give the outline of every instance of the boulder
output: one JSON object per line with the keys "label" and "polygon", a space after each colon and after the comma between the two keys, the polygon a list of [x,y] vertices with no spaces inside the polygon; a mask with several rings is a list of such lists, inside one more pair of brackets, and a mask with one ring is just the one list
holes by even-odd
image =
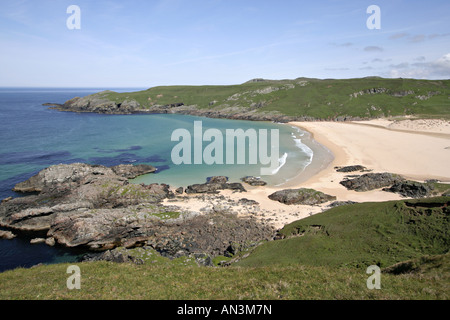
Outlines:
{"label": "boulder", "polygon": [[198,184],[190,185],[186,188],[185,192],[188,194],[201,193],[211,193],[211,194],[220,192],[218,191],[227,189],[242,192],[246,192],[245,188],[243,187],[241,183],[228,183],[228,177],[218,176],[220,177],[214,177],[208,178],[206,183],[202,184]]}
{"label": "boulder", "polygon": [[207,178],[207,183],[210,184],[223,184],[228,182],[228,177],[222,176],[213,176],[215,177],[211,177]]}
{"label": "boulder", "polygon": [[267,185],[267,183],[259,178],[259,177],[248,176],[246,177],[241,178],[241,182],[242,181],[252,186],[263,186]]}
{"label": "boulder", "polygon": [[360,192],[389,187],[396,183],[405,180],[400,176],[395,174],[389,173],[368,173],[353,179],[347,179],[340,182],[340,184],[347,188],[348,190],[352,190]]}
{"label": "boulder", "polygon": [[276,192],[268,196],[270,199],[276,201],[289,205],[315,205],[334,200],[336,200],[336,197],[311,189],[302,188],[298,189],[287,189]]}
{"label": "boulder", "polygon": [[426,183],[422,183],[414,181],[408,181],[403,181],[397,182],[389,188],[384,188],[383,191],[386,191],[400,194],[404,197],[413,198],[421,198],[425,197],[430,196],[434,188],[431,184]]}
{"label": "boulder", "polygon": [[336,171],[339,172],[348,172],[363,171],[367,170],[367,168],[361,165],[354,165],[350,166],[340,167],[335,167]]}
{"label": "boulder", "polygon": [[176,189],[175,192],[175,193],[179,194],[183,194],[184,190],[183,187],[180,187]]}

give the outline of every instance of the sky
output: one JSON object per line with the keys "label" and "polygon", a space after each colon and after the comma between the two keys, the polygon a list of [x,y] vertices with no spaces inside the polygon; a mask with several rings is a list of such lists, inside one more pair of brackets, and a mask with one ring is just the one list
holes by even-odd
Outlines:
{"label": "sky", "polygon": [[[0,87],[135,87],[144,88],[162,85],[215,85],[238,84],[254,78],[277,79],[294,79],[300,77],[343,79],[376,76],[389,78],[450,79],[450,0],[417,0],[329,0],[319,1],[283,0],[141,0],[120,1],[90,0],[0,0]],[[79,13],[67,9],[72,5],[79,6]],[[380,12],[366,10],[372,5],[378,6]],[[68,28],[79,22],[79,28]]]}

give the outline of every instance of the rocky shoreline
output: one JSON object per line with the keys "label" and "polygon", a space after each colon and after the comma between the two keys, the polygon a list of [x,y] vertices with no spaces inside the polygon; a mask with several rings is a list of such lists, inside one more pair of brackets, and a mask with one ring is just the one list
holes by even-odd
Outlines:
{"label": "rocky shoreline", "polygon": [[[5,199],[0,205],[0,226],[12,231],[19,230],[46,232],[46,238],[41,241],[52,245],[56,244],[68,247],[82,247],[94,251],[104,251],[119,248],[150,247],[162,255],[173,258],[192,255],[213,257],[226,254],[231,246],[244,246],[253,245],[260,241],[273,239],[275,232],[274,228],[251,217],[244,218],[219,210],[204,214],[181,210],[177,206],[162,205],[161,200],[176,197],[167,184],[140,185],[130,184],[127,180],[141,174],[154,173],[154,167],[146,165],[122,165],[109,168],[104,166],[76,163],[68,165],[59,165],[48,167],[26,181],[17,184],[14,188],[15,192],[32,193],[23,197]],[[246,192],[241,183],[227,183],[225,177],[214,177],[203,185],[187,187],[186,191],[198,193],[215,193],[219,190],[229,188],[238,192]],[[9,231],[1,233],[3,238],[12,238],[13,234]]]}
{"label": "rocky shoreline", "polygon": [[[14,230],[46,232],[46,237],[33,239],[34,243],[44,242],[51,247],[55,244],[71,248],[78,247],[87,249],[94,253],[84,258],[89,261],[102,260],[140,263],[132,248],[141,248],[140,254],[148,255],[154,252],[171,259],[186,257],[193,259],[200,265],[210,265],[213,258],[219,256],[234,256],[238,251],[253,248],[262,242],[277,239],[277,231],[270,223],[270,219],[261,219],[259,203],[245,197],[246,189],[242,184],[229,182],[227,177],[211,177],[204,183],[176,189],[174,193],[167,184],[130,184],[127,180],[137,176],[155,172],[155,167],[148,165],[121,165],[112,167],[76,163],[51,166],[15,186],[14,191],[28,194],[22,197],[4,199],[0,205],[0,226],[9,230],[0,232],[0,237],[4,239],[14,239]],[[405,197],[419,198],[433,195],[434,181],[423,183],[405,180],[400,176],[388,173],[365,173],[369,170],[361,166],[335,167],[338,172],[350,173],[359,170],[365,174],[359,175],[349,175],[340,182],[346,188],[360,192],[383,188],[383,191],[398,193]],[[269,199],[289,206],[293,205],[316,206],[326,203],[331,203],[324,210],[337,206],[355,203],[336,201],[336,197],[311,189],[300,188],[280,190],[268,195]],[[197,211],[170,204],[187,197],[205,205]],[[254,177],[243,177],[242,181],[255,189],[264,186],[266,182]],[[239,195],[236,200],[224,197],[220,192],[224,190]]]}
{"label": "rocky shoreline", "polygon": [[[136,101],[131,99],[120,102],[110,100],[104,97],[104,93],[108,93],[111,91],[104,91],[97,94],[90,95],[83,97],[76,97],[63,103],[45,103],[42,105],[59,111],[83,113],[116,114],[122,115],[133,114],[179,114],[221,119],[259,121],[268,121],[282,123],[287,123],[293,121],[322,121],[323,119],[307,116],[288,116],[276,111],[266,112],[262,112],[257,104],[246,107],[235,106],[231,107],[216,106],[211,102],[209,108],[200,108],[196,105],[186,105],[182,102],[163,105],[154,104],[149,107],[143,107]],[[356,121],[370,119],[366,118],[347,116],[337,116],[332,119],[335,121]]]}

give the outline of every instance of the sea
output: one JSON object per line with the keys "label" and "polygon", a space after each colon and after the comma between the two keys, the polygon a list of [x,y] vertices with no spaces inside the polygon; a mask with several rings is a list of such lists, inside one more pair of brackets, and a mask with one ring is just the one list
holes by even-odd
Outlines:
{"label": "sea", "polygon": [[[313,168],[317,170],[326,163],[326,157],[320,156],[328,152],[313,140],[309,133],[285,124],[236,120],[216,119],[183,115],[142,114],[124,115],[106,115],[90,113],[61,112],[42,105],[46,103],[62,103],[74,97],[81,97],[105,90],[112,90],[118,92],[130,92],[142,90],[147,88],[0,88],[0,199],[25,196],[11,191],[16,184],[29,178],[48,166],[81,162],[109,166],[121,164],[150,164],[158,169],[155,173],[136,178],[131,183],[165,183],[175,187],[185,187],[190,184],[203,183],[211,176],[227,176],[231,182],[239,182],[243,176],[259,176],[271,186],[281,186],[296,177],[304,175]],[[203,133],[210,129],[222,133],[225,141],[226,130],[231,130],[244,132],[265,130],[269,133],[278,129],[279,137],[279,154],[278,161],[269,174],[261,176],[261,167],[269,167],[258,161],[250,165],[250,151],[246,155],[244,164],[238,164],[238,143],[234,146],[235,162],[226,161],[222,164],[208,164],[202,161],[198,164],[191,163],[173,164],[173,149],[182,142],[172,137],[178,128],[192,135],[192,159],[194,160],[194,139],[199,137],[195,135],[195,125],[200,123]],[[81,249],[71,249],[58,246],[51,247],[44,244],[30,244],[30,239],[39,236],[35,233],[17,232],[18,236],[11,240],[0,240],[0,272],[19,267],[30,267],[40,263],[45,264],[79,261],[86,252]],[[201,139],[202,149],[211,144],[212,140]],[[276,142],[268,138],[267,142],[271,145]],[[257,151],[260,146],[258,139]],[[224,153],[228,150],[224,147]]]}

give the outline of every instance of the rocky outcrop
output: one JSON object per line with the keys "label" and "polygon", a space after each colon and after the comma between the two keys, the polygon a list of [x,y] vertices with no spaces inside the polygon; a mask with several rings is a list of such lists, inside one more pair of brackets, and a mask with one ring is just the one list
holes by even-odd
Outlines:
{"label": "rocky outcrop", "polygon": [[270,199],[276,201],[289,205],[315,205],[334,200],[336,200],[336,197],[311,189],[302,188],[298,189],[289,189],[278,191],[268,196]]}
{"label": "rocky outcrop", "polygon": [[98,93],[84,97],[76,97],[67,101],[63,104],[46,103],[47,106],[53,106],[50,108],[56,109],[61,111],[82,112],[90,112],[106,114],[129,114],[134,113],[141,109],[139,103],[134,100],[127,100],[120,102],[113,101],[105,97],[106,94],[111,93],[111,91],[104,91],[99,93]]}
{"label": "rocky outcrop", "polygon": [[[33,192],[37,194],[16,198],[0,204],[0,226],[22,230],[49,230],[56,216],[63,213],[74,214],[93,209],[121,208],[144,203],[154,204],[171,195],[168,186],[162,185],[158,186],[154,185],[146,186],[129,184],[126,178],[118,175],[110,168],[102,166],[77,163],[66,165],[55,165],[41,171],[36,175],[25,181],[17,184],[14,188],[15,191],[24,193]],[[130,167],[131,173],[135,171]]]}
{"label": "rocky outcrop", "polygon": [[223,254],[232,242],[242,243],[266,239],[270,239],[273,235],[274,230],[270,226],[262,224],[254,219],[240,219],[233,215],[222,214],[200,215],[167,212],[169,219],[162,219],[150,211],[142,210],[137,213],[127,210],[104,209],[74,214],[60,214],[55,220],[47,235],[55,238],[57,242],[68,247],[84,246],[94,250],[105,250],[117,247],[132,248],[138,246],[150,246],[164,256],[171,257],[185,256],[194,253],[206,253],[214,256]]}
{"label": "rocky outcrop", "polygon": [[363,171],[367,170],[367,168],[361,165],[350,165],[352,166],[336,167],[335,168],[337,172],[342,172],[346,173],[348,172]]}
{"label": "rocky outcrop", "polygon": [[225,190],[227,189],[240,192],[246,192],[245,188],[243,187],[241,183],[231,183],[227,182],[229,178],[220,176],[218,177],[211,177],[206,183],[202,184],[198,184],[190,185],[186,188],[185,193],[189,194],[202,193],[217,193],[221,190]]}
{"label": "rocky outcrop", "polygon": [[359,191],[360,192],[389,187],[396,183],[405,180],[400,176],[395,174],[387,173],[368,173],[353,179],[347,179],[340,182],[340,184],[347,188],[349,190]]}
{"label": "rocky outcrop", "polygon": [[107,179],[116,182],[123,183],[127,179],[117,176],[112,169],[104,166],[96,165],[91,165],[79,163],[74,164],[66,165],[57,165],[49,167],[41,171],[36,175],[25,181],[17,184],[13,189],[13,191],[25,193],[35,192],[52,193],[56,192],[61,193],[62,190],[71,190],[83,185],[88,185],[95,182],[97,180],[103,180]]}
{"label": "rocky outcrop", "polygon": [[383,191],[386,191],[400,194],[404,197],[413,198],[421,198],[425,197],[430,196],[434,188],[432,184],[426,183],[422,183],[414,181],[408,181],[401,181],[397,182],[389,188],[384,188]]}
{"label": "rocky outcrop", "polygon": [[[36,242],[44,242],[50,245],[60,244],[69,247],[81,247],[99,251],[111,250],[117,247],[130,248],[145,246],[152,248],[168,258],[195,255],[200,259],[207,260],[204,255],[212,256],[225,254],[232,243],[241,245],[273,238],[274,228],[253,218],[240,218],[223,210],[201,215],[194,212],[186,212],[174,206],[163,206],[160,201],[174,196],[168,185],[162,184],[140,185],[130,184],[126,177],[134,176],[138,172],[146,172],[152,169],[147,167],[136,168],[127,166],[110,167],[76,164],[51,166],[24,182],[16,185],[15,189],[24,192],[35,192],[36,194],[13,199],[0,204],[0,226],[21,230],[40,231],[47,231],[46,237]],[[228,189],[245,191],[240,183],[228,183],[227,177],[212,177],[205,185],[212,190]]]}
{"label": "rocky outcrop", "polygon": [[267,183],[259,178],[258,177],[249,176],[241,178],[241,182],[242,181],[252,186],[263,186],[267,185]]}
{"label": "rocky outcrop", "polygon": [[145,174],[154,173],[156,170],[156,168],[150,165],[141,164],[137,165],[125,164],[115,166],[111,167],[114,173],[122,177],[124,177],[128,179],[133,179],[137,177]]}

